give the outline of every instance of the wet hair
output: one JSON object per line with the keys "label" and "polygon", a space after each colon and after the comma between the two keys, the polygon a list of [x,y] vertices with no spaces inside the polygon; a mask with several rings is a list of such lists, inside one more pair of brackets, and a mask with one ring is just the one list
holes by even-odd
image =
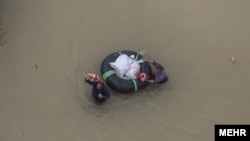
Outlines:
{"label": "wet hair", "polygon": [[165,69],[161,66],[157,66],[156,69],[161,71],[161,70]]}
{"label": "wet hair", "polygon": [[101,84],[103,87],[104,83],[100,81],[99,81],[98,80],[98,84]]}

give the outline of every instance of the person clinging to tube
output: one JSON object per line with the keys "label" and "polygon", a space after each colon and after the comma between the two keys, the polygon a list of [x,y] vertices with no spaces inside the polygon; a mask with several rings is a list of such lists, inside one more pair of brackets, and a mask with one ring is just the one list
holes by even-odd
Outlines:
{"label": "person clinging to tube", "polygon": [[164,68],[164,67],[155,61],[151,60],[146,60],[148,59],[143,58],[143,62],[144,61],[148,63],[153,65],[156,70],[155,74],[154,72],[152,77],[151,79],[147,79],[144,81],[151,83],[166,83],[168,81],[168,77]]}

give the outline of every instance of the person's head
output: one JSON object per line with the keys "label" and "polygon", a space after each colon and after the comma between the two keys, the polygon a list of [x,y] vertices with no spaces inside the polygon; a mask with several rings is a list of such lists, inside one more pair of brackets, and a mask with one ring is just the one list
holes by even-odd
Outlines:
{"label": "person's head", "polygon": [[98,81],[97,85],[97,89],[101,89],[103,86],[103,82],[99,81]]}
{"label": "person's head", "polygon": [[158,73],[164,69],[163,67],[159,66],[157,66],[156,71]]}

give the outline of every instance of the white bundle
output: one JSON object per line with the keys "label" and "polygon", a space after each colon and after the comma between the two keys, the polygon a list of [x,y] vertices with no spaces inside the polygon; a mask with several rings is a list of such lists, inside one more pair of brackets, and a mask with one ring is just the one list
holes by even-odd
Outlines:
{"label": "white bundle", "polygon": [[120,55],[114,62],[111,62],[109,63],[111,67],[115,70],[117,76],[123,79],[136,79],[138,74],[140,70],[140,67],[139,62],[141,62],[141,60],[139,61],[137,61],[125,54]]}

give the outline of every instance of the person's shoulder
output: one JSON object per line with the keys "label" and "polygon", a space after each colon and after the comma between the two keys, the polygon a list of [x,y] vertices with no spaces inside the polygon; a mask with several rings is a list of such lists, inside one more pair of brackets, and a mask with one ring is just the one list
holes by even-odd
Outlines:
{"label": "person's shoulder", "polygon": [[103,85],[103,88],[108,90],[108,87],[105,85]]}

